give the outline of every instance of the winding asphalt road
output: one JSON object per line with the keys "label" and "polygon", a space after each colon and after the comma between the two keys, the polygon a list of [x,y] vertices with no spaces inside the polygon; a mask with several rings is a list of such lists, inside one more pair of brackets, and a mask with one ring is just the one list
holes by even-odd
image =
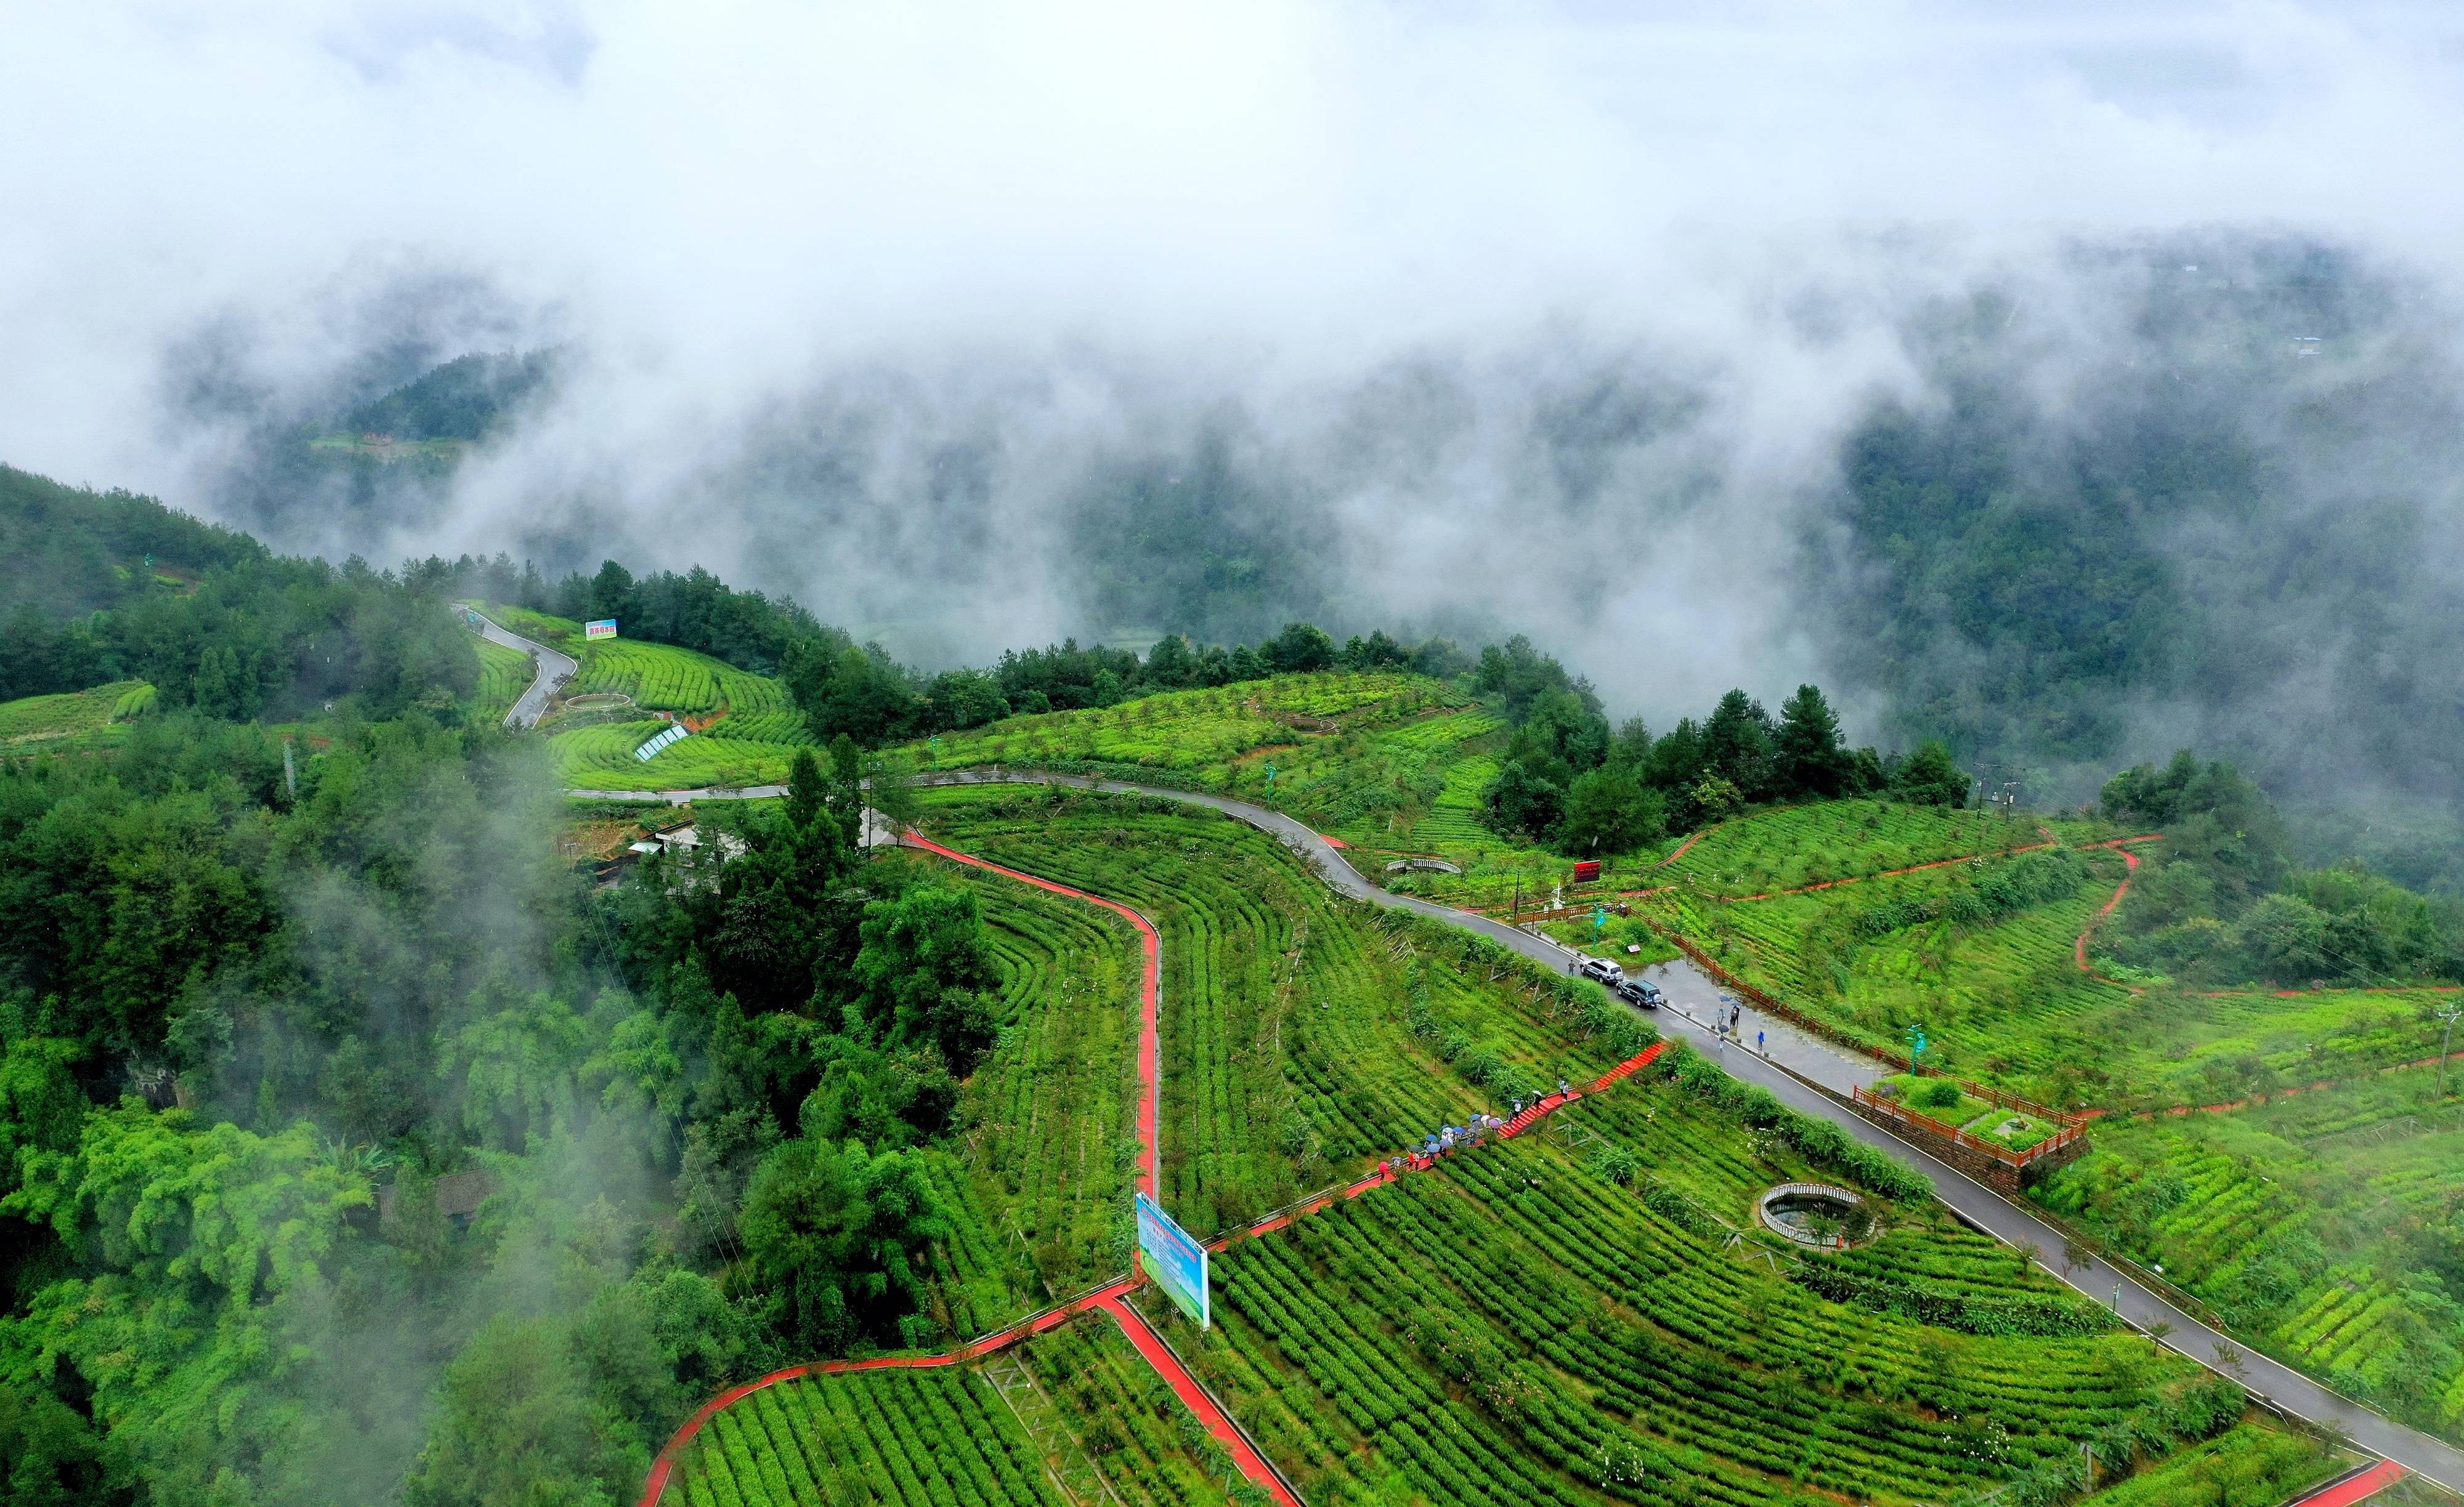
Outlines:
{"label": "winding asphalt road", "polygon": [[[2464,1453],[2327,1389],[2296,1370],[2243,1349],[2132,1278],[2096,1259],[2068,1263],[2063,1234],[2026,1208],[1857,1115],[1838,1101],[1854,1083],[1870,1084],[1885,1068],[1778,1019],[1746,1009],[1737,1042],[1724,1045],[1710,1024],[1727,994],[1682,958],[1643,971],[1663,991],[1668,1007],[1655,1014],[1663,1035],[1691,1042],[1738,1079],[1765,1087],[1793,1108],[1835,1123],[1859,1140],[1913,1165],[1930,1176],[1943,1202],[1964,1220],[2012,1245],[2035,1250],[2045,1270],[2143,1331],[2169,1324],[2164,1343],[2235,1379],[2280,1409],[2318,1424],[2333,1422],[2358,1445],[2452,1489],[2464,1490]],[[1044,783],[1171,798],[1218,810],[1265,830],[1296,853],[1337,891],[1373,905],[1408,910],[1474,930],[1529,958],[1561,969],[1569,967],[1574,952],[1551,940],[1481,915],[1383,890],[1356,871],[1320,834],[1287,815],[1231,797],[1108,780],[999,769],[920,775],[922,784]],[[1759,1030],[1766,1035],[1766,1054],[1744,1047]]]}
{"label": "winding asphalt road", "polygon": [[[1853,1085],[1869,1084],[1885,1072],[1884,1066],[1747,1007],[1736,1042],[1723,1043],[1710,1022],[1730,995],[1682,958],[1643,971],[1662,990],[1668,1006],[1656,1015],[1663,1035],[1691,1042],[1738,1079],[1763,1086],[1793,1109],[1836,1123],[1851,1135],[1929,1174],[1941,1200],[1964,1221],[2012,1245],[2032,1250],[2046,1271],[2144,1332],[2167,1325],[2163,1344],[2233,1378],[2283,1412],[2342,1430],[2353,1443],[2453,1490],[2464,1491],[2464,1452],[2393,1421],[2270,1359],[2246,1351],[2127,1274],[2092,1257],[2074,1264],[2067,1258],[2065,1234],[2025,1207],[1863,1119],[1841,1103]],[[1250,802],[1204,793],[1036,771],[994,769],[921,775],[922,785],[1045,784],[1166,798],[1217,810],[1265,831],[1299,856],[1335,890],[1364,903],[1414,912],[1469,929],[1551,968],[1569,968],[1575,953],[1551,940],[1484,916],[1380,888],[1355,870],[1324,837],[1292,817]],[[677,803],[693,798],[754,798],[783,794],[783,786],[759,789],[569,793]],[[1764,1036],[1765,1050],[1757,1054],[1741,1043]]]}
{"label": "winding asphalt road", "polygon": [[527,729],[535,727],[543,715],[556,689],[578,672],[578,663],[568,655],[515,634],[473,609],[480,636],[489,641],[532,655],[536,677],[505,717],[504,725],[509,728]]}

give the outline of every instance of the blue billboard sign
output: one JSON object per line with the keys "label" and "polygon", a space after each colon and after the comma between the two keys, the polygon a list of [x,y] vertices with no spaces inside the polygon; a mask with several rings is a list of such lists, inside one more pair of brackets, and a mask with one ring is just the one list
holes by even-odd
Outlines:
{"label": "blue billboard sign", "polygon": [[1204,1328],[1209,1327],[1211,1317],[1208,1283],[1208,1253],[1205,1246],[1185,1232],[1142,1191],[1135,1195],[1137,1242],[1143,1270],[1185,1314]]}

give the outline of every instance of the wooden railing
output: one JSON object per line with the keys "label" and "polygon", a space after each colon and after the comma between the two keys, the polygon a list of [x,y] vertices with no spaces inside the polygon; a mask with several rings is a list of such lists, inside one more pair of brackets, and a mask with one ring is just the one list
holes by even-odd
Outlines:
{"label": "wooden railing", "polygon": [[2056,1133],[2023,1150],[2014,1149],[1918,1112],[1892,1099],[1884,1098],[1860,1085],[1853,1085],[1850,1094],[1855,1103],[1913,1131],[1948,1141],[1987,1156],[2013,1169],[2022,1168],[2073,1144],[2086,1134],[2082,1125],[2075,1123],[2063,1125]]}

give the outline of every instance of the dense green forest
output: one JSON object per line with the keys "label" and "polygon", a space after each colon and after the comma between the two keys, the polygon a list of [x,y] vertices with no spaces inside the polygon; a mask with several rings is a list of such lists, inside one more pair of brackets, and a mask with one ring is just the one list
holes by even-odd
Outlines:
{"label": "dense green forest", "polygon": [[1661,835],[1719,820],[1749,805],[1885,793],[1916,804],[1963,806],[1971,798],[1971,777],[1954,764],[1947,744],[1929,740],[1905,756],[1843,745],[1837,715],[1818,687],[1800,685],[1775,719],[1743,689],[1732,689],[1705,719],[1682,718],[1668,733],[1655,738],[1639,716],[1612,730],[1594,688],[1519,636],[1483,650],[1473,679],[1478,690],[1496,699],[1512,730],[1495,779],[1483,792],[1484,816],[1500,834],[1543,841],[1577,858],[1627,854]]}
{"label": "dense green forest", "polygon": [[553,378],[554,359],[550,352],[495,355],[473,354],[455,358],[376,398],[356,406],[342,417],[341,426],[346,430],[385,434],[402,440],[480,442],[511,419],[521,405],[541,392]]}
{"label": "dense green forest", "polygon": [[[733,863],[690,861],[620,892],[595,891],[553,856],[560,807],[540,749],[454,715],[473,652],[449,602],[505,562],[431,562],[390,573],[274,557],[141,501],[26,484],[15,498],[70,557],[187,540],[196,579],[105,590],[41,619],[101,666],[159,677],[165,700],[104,757],[49,754],[0,766],[0,1478],[10,1502],[616,1501],[630,1495],[664,1431],[715,1384],[783,1357],[913,1338],[916,1251],[936,1226],[902,1148],[945,1133],[956,1083],[988,1041],[989,961],[972,899],[864,860],[854,843],[856,750],[799,761],[789,800],[736,818]],[[810,621],[695,576],[633,588],[715,643]]]}
{"label": "dense green forest", "polygon": [[[2128,289],[2114,328],[2055,367],[2008,299],[1985,295],[1934,308],[1911,329],[1911,344],[1940,403],[1877,409],[1844,443],[1839,528],[1809,560],[1809,598],[1842,686],[1881,693],[1886,732],[1905,740],[1942,736],[1982,768],[2053,791],[2089,788],[2079,775],[2118,764],[2151,726],[2231,757],[2289,803],[2295,841],[2318,859],[2359,848],[2408,881],[2458,888],[2464,870],[2450,834],[2464,775],[2457,760],[2459,683],[2446,636],[2464,599],[2443,568],[2421,458],[2453,428],[2436,375],[2418,366],[2419,294],[2395,286],[2344,254],[2299,243],[2245,248],[2222,270],[2193,246],[2096,256],[2096,273]],[[2059,382],[2068,402],[2037,402],[2038,380]]]}

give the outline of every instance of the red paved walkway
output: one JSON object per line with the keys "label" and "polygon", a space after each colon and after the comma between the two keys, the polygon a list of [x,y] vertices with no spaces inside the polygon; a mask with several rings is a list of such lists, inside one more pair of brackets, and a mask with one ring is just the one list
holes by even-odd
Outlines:
{"label": "red paved walkway", "polygon": [[1105,907],[1128,919],[1141,933],[1143,951],[1141,993],[1142,1018],[1138,1059],[1139,1105],[1136,1116],[1141,1185],[1148,1196],[1160,1204],[1158,1156],[1159,1037],[1160,946],[1158,932],[1148,919],[1126,905],[951,849],[911,831],[902,836],[901,842],[965,865],[979,868],[1055,893]]}
{"label": "red paved walkway", "polygon": [[1134,1309],[1115,1296],[1095,1304],[1112,1316],[1132,1343],[1226,1451],[1244,1476],[1267,1491],[1280,1507],[1302,1507],[1297,1497],[1217,1403]]}
{"label": "red paved walkway", "polygon": [[2382,1462],[2357,1474],[2343,1477],[2290,1503],[2285,1507],[2353,1507],[2380,1491],[2404,1479],[2409,1474],[2405,1467],[2390,1461]]}

